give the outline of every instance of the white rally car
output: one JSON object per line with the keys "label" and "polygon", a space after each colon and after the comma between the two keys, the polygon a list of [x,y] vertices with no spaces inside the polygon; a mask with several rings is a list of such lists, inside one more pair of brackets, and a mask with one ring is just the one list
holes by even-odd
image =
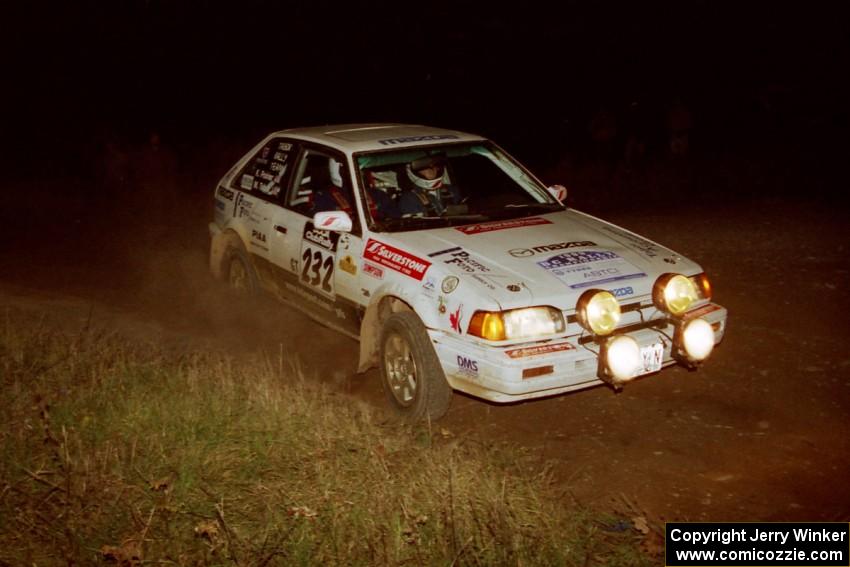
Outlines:
{"label": "white rally car", "polygon": [[492,141],[463,132],[411,125],[369,124],[292,129],[269,134],[225,175],[215,190],[210,261],[212,273],[240,291],[264,290],[325,324],[360,341],[359,372],[378,365],[389,403],[409,419],[438,418],[447,411],[454,389],[500,403],[552,395],[606,383],[616,389],[631,380],[675,363],[694,368],[704,361],[724,335],[727,311],[711,301],[710,282],[698,264],[653,241],[563,205],[566,192],[561,186],[546,187]]}

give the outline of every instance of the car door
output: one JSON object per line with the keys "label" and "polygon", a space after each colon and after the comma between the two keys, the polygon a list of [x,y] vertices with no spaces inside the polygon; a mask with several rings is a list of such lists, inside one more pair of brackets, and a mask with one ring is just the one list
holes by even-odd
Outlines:
{"label": "car door", "polygon": [[229,189],[220,188],[219,193],[225,192],[229,202],[221,213],[233,216],[229,224],[242,236],[263,288],[280,296],[280,273],[283,267],[281,239],[287,234],[284,228],[289,223],[287,217],[294,214],[283,206],[298,148],[295,142],[279,137],[275,137],[265,142],[231,179]]}
{"label": "car door", "polygon": [[[361,221],[354,198],[350,169],[343,155],[331,149],[315,145],[306,145],[300,153],[284,207],[293,214],[286,219],[286,230],[291,237],[281,240],[280,254],[289,272],[283,286],[293,302],[331,326],[352,335],[358,335],[362,309],[355,299],[359,293],[357,259],[362,248]],[[332,232],[313,225],[313,214],[326,211],[346,211],[352,219],[352,231],[344,233]]]}

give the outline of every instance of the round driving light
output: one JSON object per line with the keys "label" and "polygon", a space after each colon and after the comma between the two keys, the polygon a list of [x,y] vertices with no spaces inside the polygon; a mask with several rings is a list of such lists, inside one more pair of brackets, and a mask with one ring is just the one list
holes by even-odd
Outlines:
{"label": "round driving light", "polygon": [[666,274],[657,280],[653,293],[653,298],[657,307],[674,315],[682,315],[698,298],[698,293],[695,285],[690,279],[682,275],[676,274]]}
{"label": "round driving light", "polygon": [[598,335],[606,335],[611,333],[618,325],[621,313],[619,304],[615,297],[610,292],[597,290],[589,290],[582,295],[578,303],[577,313],[579,322],[584,328]]}
{"label": "round driving light", "polygon": [[682,335],[683,346],[687,355],[692,359],[698,361],[705,360],[710,354],[714,347],[714,332],[710,323],[700,317],[685,324]]}
{"label": "round driving light", "polygon": [[642,359],[639,344],[632,338],[625,335],[619,335],[609,340],[607,344],[606,354],[607,358],[606,363],[612,377],[619,381],[626,381],[636,376],[640,371],[642,367]]}

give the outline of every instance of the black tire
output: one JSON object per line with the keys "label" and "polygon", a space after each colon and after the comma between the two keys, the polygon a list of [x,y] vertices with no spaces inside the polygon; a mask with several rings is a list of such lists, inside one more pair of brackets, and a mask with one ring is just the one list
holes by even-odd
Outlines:
{"label": "black tire", "polygon": [[391,315],[383,325],[380,341],[380,366],[382,387],[390,404],[401,416],[410,421],[437,420],[447,413],[452,397],[452,392],[424,326],[416,314],[410,311],[403,311]]}
{"label": "black tire", "polygon": [[225,255],[225,276],[227,285],[230,290],[241,295],[252,295],[258,290],[257,278],[252,264],[247,254],[242,248],[234,246],[229,246]]}

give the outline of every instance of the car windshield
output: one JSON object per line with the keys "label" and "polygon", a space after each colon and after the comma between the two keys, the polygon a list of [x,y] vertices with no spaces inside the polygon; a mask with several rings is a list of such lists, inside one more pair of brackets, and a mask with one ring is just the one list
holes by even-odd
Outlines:
{"label": "car windshield", "polygon": [[517,163],[493,144],[486,142],[477,142],[392,151],[381,151],[356,155],[355,161],[368,208],[367,214],[377,230],[391,232],[459,225],[477,222],[515,218],[564,209],[562,205]]}

